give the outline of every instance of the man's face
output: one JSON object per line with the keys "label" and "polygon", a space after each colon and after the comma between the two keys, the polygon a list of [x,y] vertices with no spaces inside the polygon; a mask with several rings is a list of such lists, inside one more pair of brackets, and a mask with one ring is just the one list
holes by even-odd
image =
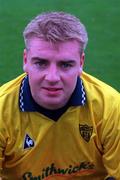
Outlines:
{"label": "man's face", "polygon": [[84,54],[80,55],[80,46],[78,42],[74,40],[63,42],[55,43],[55,44],[45,41],[42,40],[38,38],[32,38],[29,43],[29,48],[28,50],[24,50],[24,71],[28,74],[30,87],[32,96],[36,103],[45,108],[53,110],[63,107],[68,101],[72,94],[76,86],[77,78],[80,74],[81,74],[84,60]]}

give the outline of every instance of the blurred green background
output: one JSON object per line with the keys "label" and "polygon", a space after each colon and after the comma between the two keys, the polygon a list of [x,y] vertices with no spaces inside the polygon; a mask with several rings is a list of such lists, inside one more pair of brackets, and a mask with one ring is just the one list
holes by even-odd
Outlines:
{"label": "blurred green background", "polygon": [[18,75],[23,72],[22,67],[22,60],[24,44],[22,34],[24,28],[29,21],[35,16],[40,13],[44,11],[65,11],[73,14],[80,18],[83,23],[86,27],[89,37],[89,42],[86,51],[86,58],[84,70],[94,76],[100,79],[120,91],[120,1],[118,0],[71,0],[0,0],[0,85],[10,80]]}

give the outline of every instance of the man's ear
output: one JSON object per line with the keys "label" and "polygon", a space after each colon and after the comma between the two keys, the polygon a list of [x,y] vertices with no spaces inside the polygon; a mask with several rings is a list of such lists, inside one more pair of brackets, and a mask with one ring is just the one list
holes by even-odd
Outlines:
{"label": "man's ear", "polygon": [[82,73],[84,64],[85,58],[85,53],[83,52],[80,57],[80,75]]}
{"label": "man's ear", "polygon": [[27,72],[27,51],[28,50],[24,49],[23,56],[23,68],[24,72],[28,73]]}

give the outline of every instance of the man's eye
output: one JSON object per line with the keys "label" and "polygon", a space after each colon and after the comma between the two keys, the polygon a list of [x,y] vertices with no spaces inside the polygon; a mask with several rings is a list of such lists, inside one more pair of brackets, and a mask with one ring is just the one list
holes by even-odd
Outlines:
{"label": "man's eye", "polygon": [[39,61],[35,63],[36,65],[40,67],[44,67],[47,66],[47,63],[43,61]]}
{"label": "man's eye", "polygon": [[65,63],[61,63],[61,67],[66,69],[72,67],[72,64],[71,63],[63,62]]}

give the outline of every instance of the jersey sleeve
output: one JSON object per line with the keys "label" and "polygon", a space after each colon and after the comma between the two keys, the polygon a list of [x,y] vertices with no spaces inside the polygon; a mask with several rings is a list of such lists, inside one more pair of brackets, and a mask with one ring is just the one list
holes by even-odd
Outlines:
{"label": "jersey sleeve", "polygon": [[108,107],[109,107],[106,114],[105,113],[104,117],[101,130],[101,140],[103,148],[103,162],[106,169],[108,173],[108,177],[107,175],[106,179],[112,178],[116,180],[120,180],[120,97],[119,97],[115,99],[112,99],[114,100],[108,103],[110,103]]}
{"label": "jersey sleeve", "polygon": [[5,144],[4,135],[2,133],[2,127],[0,127],[0,177],[2,177],[3,161],[4,161],[4,153],[3,153],[5,149]]}
{"label": "jersey sleeve", "polygon": [[2,117],[2,108],[0,108],[0,178],[2,175],[3,166],[4,158],[5,158],[4,155],[6,144],[6,131],[5,124]]}

